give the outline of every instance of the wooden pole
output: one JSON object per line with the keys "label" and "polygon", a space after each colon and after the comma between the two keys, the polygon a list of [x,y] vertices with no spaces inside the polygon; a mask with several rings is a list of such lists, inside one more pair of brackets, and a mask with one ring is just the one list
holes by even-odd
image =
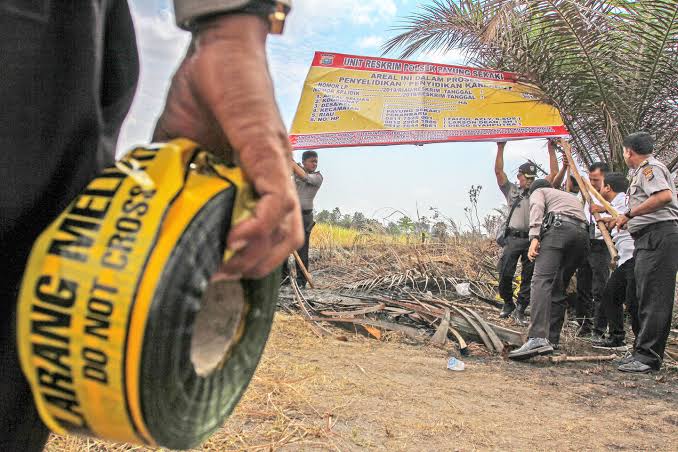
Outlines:
{"label": "wooden pole", "polygon": [[[564,139],[561,139],[561,145],[563,148],[564,154],[568,160],[571,173],[575,178],[580,188],[582,195],[587,203],[591,206],[592,202],[591,196],[583,180],[578,171],[571,153],[571,148],[569,142]],[[611,258],[611,264],[617,265],[616,263],[619,259],[619,255],[605,224],[599,213],[594,213],[593,215],[601,232],[610,254]]]}
{"label": "wooden pole", "polygon": [[562,355],[552,356],[548,357],[548,361],[555,363],[572,362],[588,362],[611,361],[616,359],[619,357],[613,354],[611,355],[582,356],[572,356]]}
{"label": "wooden pole", "polygon": [[587,186],[589,193],[593,195],[600,203],[613,218],[615,218],[618,216],[618,212],[611,206],[609,202],[607,202],[599,192],[593,187],[588,179],[583,179],[583,180]]}
{"label": "wooden pole", "polygon": [[313,289],[315,289],[312,279],[301,259],[297,252],[298,251],[293,251],[293,255],[299,267],[302,271],[302,273],[304,277],[309,284],[309,286]]}

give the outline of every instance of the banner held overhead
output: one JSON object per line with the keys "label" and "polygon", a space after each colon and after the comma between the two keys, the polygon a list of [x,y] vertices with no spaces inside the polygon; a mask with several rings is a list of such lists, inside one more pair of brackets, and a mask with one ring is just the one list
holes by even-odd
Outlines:
{"label": "banner held overhead", "polygon": [[376,145],[417,144],[454,141],[497,141],[544,137],[567,137],[568,133],[556,108],[538,101],[539,93],[533,86],[518,82],[518,74],[477,68],[321,52],[316,52],[306,80],[290,133],[290,139],[294,149]]}

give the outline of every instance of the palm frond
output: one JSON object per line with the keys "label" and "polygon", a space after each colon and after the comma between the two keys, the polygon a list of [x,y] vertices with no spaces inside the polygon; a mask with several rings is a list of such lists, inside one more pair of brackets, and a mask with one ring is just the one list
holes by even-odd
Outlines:
{"label": "palm frond", "polygon": [[571,134],[575,152],[583,163],[598,160],[609,162],[617,169],[624,168],[620,142],[626,134],[642,129],[655,133],[657,140],[657,154],[667,160],[678,152],[678,127],[674,124],[678,113],[678,2],[670,0],[435,0],[406,19],[395,31],[400,32],[383,46],[384,53],[399,51],[402,58],[434,50],[446,52],[455,49],[463,49],[468,64],[516,72],[542,91],[541,100],[558,108]]}

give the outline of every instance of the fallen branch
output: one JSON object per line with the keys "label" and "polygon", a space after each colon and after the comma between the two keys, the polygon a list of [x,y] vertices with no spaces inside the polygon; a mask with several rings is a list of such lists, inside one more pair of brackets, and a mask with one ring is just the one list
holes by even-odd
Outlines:
{"label": "fallen branch", "polygon": [[611,354],[613,355],[603,355],[581,356],[571,356],[563,355],[549,356],[548,361],[553,363],[572,362],[588,362],[611,361],[619,358],[617,355]]}
{"label": "fallen branch", "polygon": [[415,328],[384,321],[367,319],[339,318],[311,317],[310,320],[316,321],[348,323],[363,325],[368,325],[394,331],[401,332],[407,336],[414,339],[421,339],[421,331]]}

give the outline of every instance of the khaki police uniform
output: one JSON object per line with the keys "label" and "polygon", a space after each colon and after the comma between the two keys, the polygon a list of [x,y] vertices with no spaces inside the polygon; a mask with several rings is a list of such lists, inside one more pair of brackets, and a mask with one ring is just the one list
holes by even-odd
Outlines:
{"label": "khaki police uniform", "polygon": [[527,252],[529,248],[528,230],[529,226],[529,195],[527,189],[521,190],[515,183],[508,182],[499,188],[506,198],[509,208],[516,202],[518,203],[510,219],[508,226],[508,233],[501,257],[498,264],[499,280],[499,293],[504,302],[510,305],[513,301],[513,280],[518,261],[521,261],[521,284],[516,303],[523,309],[530,304],[530,290],[534,263],[527,258]]}
{"label": "khaki police uniform", "polygon": [[636,280],[638,304],[638,319],[639,329],[634,354],[635,359],[655,369],[659,369],[663,360],[664,352],[670,329],[675,293],[676,274],[678,270],[678,205],[673,178],[665,165],[652,156],[631,172],[632,178],[628,193],[630,209],[636,208],[654,194],[666,190],[671,190],[673,202],[650,214],[633,217],[628,223],[628,229],[635,242],[635,265],[634,272]]}
{"label": "khaki police uniform", "polygon": [[[540,248],[535,263],[531,287],[531,295],[532,305],[528,338],[547,338],[553,344],[558,344],[566,310],[566,288],[580,262],[587,257],[589,250],[588,227],[582,205],[574,195],[552,188],[539,188],[530,196],[530,238],[540,238]],[[542,233],[541,228],[544,219],[550,214],[554,217],[549,226]]]}

